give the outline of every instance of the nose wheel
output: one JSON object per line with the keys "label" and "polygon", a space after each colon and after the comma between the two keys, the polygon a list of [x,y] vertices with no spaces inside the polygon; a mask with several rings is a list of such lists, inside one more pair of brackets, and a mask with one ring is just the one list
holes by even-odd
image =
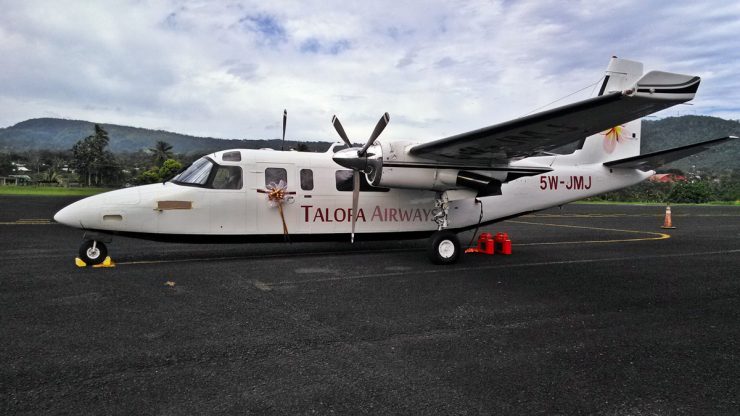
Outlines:
{"label": "nose wheel", "polygon": [[84,261],[88,265],[95,265],[103,263],[107,256],[107,248],[104,243],[96,240],[85,240],[79,248],[79,258]]}

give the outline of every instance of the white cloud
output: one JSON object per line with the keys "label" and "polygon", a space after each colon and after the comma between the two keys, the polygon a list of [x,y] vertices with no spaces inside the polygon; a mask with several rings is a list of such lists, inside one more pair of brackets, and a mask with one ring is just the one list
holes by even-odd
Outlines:
{"label": "white cloud", "polygon": [[[701,75],[704,81],[690,112],[740,119],[740,90],[735,72],[740,56],[736,40],[740,22],[740,4],[716,1],[711,8],[689,1],[654,2],[647,6],[641,2],[588,1],[563,3],[531,1],[445,1],[399,2],[381,1],[352,4],[345,2],[246,2],[229,3],[189,1],[51,2],[43,1],[3,2],[0,18],[0,127],[35,117],[56,116],[171,130],[176,132],[230,138],[279,138],[282,108],[289,111],[288,137],[323,140],[336,138],[329,121],[335,112],[353,137],[364,138],[384,111],[390,112],[392,121],[384,137],[431,139],[466,131],[519,116],[599,80],[611,54],[644,61],[646,69],[657,69]],[[567,100],[586,98],[588,90]]]}

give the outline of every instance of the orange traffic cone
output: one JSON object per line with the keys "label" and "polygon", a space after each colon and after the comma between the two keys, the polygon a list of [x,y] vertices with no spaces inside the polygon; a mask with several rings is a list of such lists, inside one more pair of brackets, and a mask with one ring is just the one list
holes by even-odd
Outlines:
{"label": "orange traffic cone", "polygon": [[677,228],[672,225],[671,211],[671,207],[670,206],[666,206],[665,216],[664,223],[661,227],[661,228],[666,229],[673,229]]}

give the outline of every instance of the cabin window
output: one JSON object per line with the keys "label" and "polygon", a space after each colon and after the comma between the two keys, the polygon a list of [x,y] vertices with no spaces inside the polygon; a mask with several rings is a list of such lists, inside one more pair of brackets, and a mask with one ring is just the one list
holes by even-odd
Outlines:
{"label": "cabin window", "polygon": [[[338,170],[335,172],[336,188],[339,191],[353,191],[353,170]],[[364,174],[360,173],[360,192],[388,192],[390,188],[375,187],[369,184]]]}
{"label": "cabin window", "polygon": [[212,182],[212,187],[216,189],[242,189],[242,169],[237,166],[218,166]]}
{"label": "cabin window", "polygon": [[227,152],[223,153],[222,158],[223,161],[236,162],[242,161],[241,160],[241,152],[239,151],[229,151],[231,152]]}
{"label": "cabin window", "polygon": [[288,181],[287,180],[287,173],[286,169],[282,168],[265,168],[265,187],[269,186],[271,183],[277,185],[281,180],[287,185]]}
{"label": "cabin window", "polygon": [[300,181],[302,190],[313,190],[314,187],[313,174],[312,170],[308,169],[300,169]]}
{"label": "cabin window", "polygon": [[172,180],[172,182],[185,185],[204,186],[207,182],[214,165],[210,159],[204,157],[195,161],[186,169]]}

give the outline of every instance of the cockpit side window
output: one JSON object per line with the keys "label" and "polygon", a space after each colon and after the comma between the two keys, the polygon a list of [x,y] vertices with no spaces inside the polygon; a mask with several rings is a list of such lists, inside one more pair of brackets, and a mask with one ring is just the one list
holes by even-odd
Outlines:
{"label": "cockpit side window", "polygon": [[212,188],[217,189],[242,189],[242,169],[237,166],[218,166],[212,181]]}

